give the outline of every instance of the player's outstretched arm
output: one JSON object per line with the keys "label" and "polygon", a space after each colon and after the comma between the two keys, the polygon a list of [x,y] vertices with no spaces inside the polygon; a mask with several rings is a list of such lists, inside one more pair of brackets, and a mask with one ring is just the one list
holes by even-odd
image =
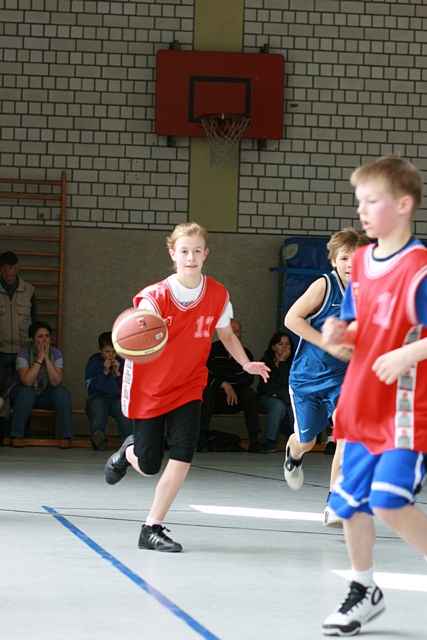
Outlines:
{"label": "player's outstretched arm", "polygon": [[242,367],[246,372],[252,375],[257,375],[261,376],[265,383],[268,380],[270,368],[263,362],[251,362],[248,358],[244,349],[240,341],[231,329],[231,325],[221,328],[217,328],[217,334],[224,346],[230,354]]}
{"label": "player's outstretched arm", "polygon": [[387,385],[394,383],[398,377],[410,369],[411,366],[422,360],[427,359],[427,338],[423,339],[384,354],[375,361],[372,367],[378,378]]}

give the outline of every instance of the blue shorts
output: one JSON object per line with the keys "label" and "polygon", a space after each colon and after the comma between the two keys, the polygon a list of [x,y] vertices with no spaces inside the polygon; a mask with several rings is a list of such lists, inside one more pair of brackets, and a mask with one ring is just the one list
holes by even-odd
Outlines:
{"label": "blue shorts", "polygon": [[340,384],[334,383],[333,385],[321,390],[317,390],[310,393],[304,387],[304,393],[300,393],[299,390],[291,387],[289,389],[291,402],[294,414],[294,429],[299,441],[303,443],[312,441],[327,427],[331,419],[337,403],[341,388]]}
{"label": "blue shorts", "polygon": [[373,515],[373,508],[394,509],[401,508],[415,502],[415,494],[421,489],[426,473],[423,453],[405,449],[397,449],[389,450],[377,455],[371,454],[363,444],[345,441],[343,448],[340,475],[335,484],[328,503],[335,513],[346,520],[358,511]]}

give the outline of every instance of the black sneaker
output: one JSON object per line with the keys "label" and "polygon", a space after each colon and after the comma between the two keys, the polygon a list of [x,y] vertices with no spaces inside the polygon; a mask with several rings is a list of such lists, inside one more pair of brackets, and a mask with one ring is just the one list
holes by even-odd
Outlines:
{"label": "black sneaker", "polygon": [[161,525],[153,525],[151,526],[143,524],[141,530],[138,545],[139,548],[154,550],[162,552],[181,552],[183,549],[182,545],[174,541],[164,533],[165,531],[169,532],[169,529]]}
{"label": "black sneaker", "polygon": [[130,434],[124,441],[119,449],[111,455],[106,464],[104,469],[105,479],[108,484],[113,485],[120,481],[126,473],[130,463],[127,461],[125,452],[128,447],[134,444],[134,436]]}
{"label": "black sneaker", "polygon": [[380,615],[385,609],[384,597],[382,592],[377,585],[373,584],[367,587],[353,580],[349,586],[349,590],[345,599],[337,610],[328,616],[323,623],[322,627],[323,635],[334,636],[344,636],[344,637],[357,635],[360,631],[362,624],[366,623]]}

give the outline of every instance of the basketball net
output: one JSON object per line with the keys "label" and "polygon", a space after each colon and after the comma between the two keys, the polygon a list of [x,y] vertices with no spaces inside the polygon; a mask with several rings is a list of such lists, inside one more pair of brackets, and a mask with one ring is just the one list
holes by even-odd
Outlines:
{"label": "basketball net", "polygon": [[242,114],[217,114],[209,114],[199,117],[205,132],[209,145],[211,165],[223,165],[230,156],[240,141],[244,133],[250,124],[250,118]]}

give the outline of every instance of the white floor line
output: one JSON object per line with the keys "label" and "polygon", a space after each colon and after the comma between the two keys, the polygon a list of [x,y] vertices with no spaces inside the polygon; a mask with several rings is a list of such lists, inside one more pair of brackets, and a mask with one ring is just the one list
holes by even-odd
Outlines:
{"label": "white floor line", "polygon": [[[427,565],[426,567],[426,574],[412,574],[388,572],[374,572],[374,579],[376,583],[380,588],[393,590],[419,592],[427,592]],[[333,570],[334,573],[347,580],[351,580],[351,571]]]}
{"label": "white floor line", "polygon": [[264,509],[232,506],[206,505],[190,505],[191,508],[206,514],[256,518],[263,519],[288,520],[319,522],[321,521],[321,514],[317,512],[305,512],[285,510]]}

